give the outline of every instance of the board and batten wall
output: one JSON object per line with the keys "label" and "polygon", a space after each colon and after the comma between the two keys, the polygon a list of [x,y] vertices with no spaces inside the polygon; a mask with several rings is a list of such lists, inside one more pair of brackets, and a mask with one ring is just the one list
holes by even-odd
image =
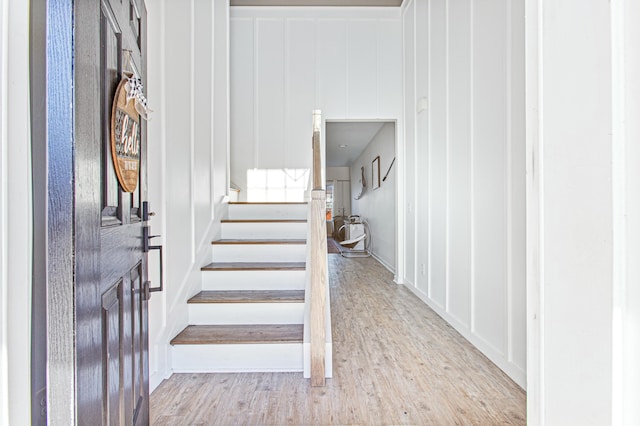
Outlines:
{"label": "board and batten wall", "polygon": [[402,24],[399,8],[301,7],[296,8],[276,7],[231,7],[231,18],[231,182],[241,188],[240,200],[246,200],[246,170],[254,168],[309,168],[311,164],[311,110],[321,109],[323,119],[400,119],[402,115]]}
{"label": "board and batten wall", "polygon": [[[228,70],[228,5],[225,1],[193,0],[157,0],[148,3],[148,99],[152,111],[148,126],[148,184],[150,207],[156,214],[150,222],[152,234],[162,236],[153,240],[153,244],[164,244],[164,291],[153,295],[149,303],[150,390],[172,373],[169,341],[188,323],[186,300],[200,286],[200,268],[211,260],[210,242],[218,234],[225,206],[223,199],[228,187],[227,169],[228,131]],[[149,252],[149,278],[155,286],[159,281],[157,252]]]}
{"label": "board and batten wall", "polygon": [[409,0],[403,4],[405,123],[404,160],[400,166],[403,173],[405,211],[404,283],[521,386],[526,387],[525,151],[524,1],[492,0],[483,1]]}
{"label": "board and batten wall", "polygon": [[[364,167],[368,186],[359,199],[352,200],[352,214],[361,216],[369,224],[371,243],[370,250],[373,256],[388,269],[396,274],[396,193],[395,164],[384,182],[383,179],[395,156],[396,136],[396,128],[395,123],[385,123],[373,138],[362,153],[351,165],[350,170],[351,192],[354,196],[361,193],[362,188],[361,179],[361,167]],[[379,176],[380,184],[379,188],[373,189],[372,170],[372,162],[376,157],[380,157],[380,172]]]}

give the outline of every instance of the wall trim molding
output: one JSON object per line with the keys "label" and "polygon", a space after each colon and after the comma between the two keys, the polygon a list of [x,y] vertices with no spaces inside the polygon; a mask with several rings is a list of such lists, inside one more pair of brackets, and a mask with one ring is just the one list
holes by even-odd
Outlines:
{"label": "wall trim molding", "polygon": [[526,241],[527,280],[526,284],[527,314],[527,421],[531,424],[543,424],[545,416],[544,396],[544,355],[542,343],[544,338],[544,295],[541,281],[543,272],[540,263],[543,256],[543,247],[541,225],[544,220],[542,198],[544,180],[541,175],[543,156],[541,140],[542,131],[541,114],[540,110],[542,93],[540,89],[539,75],[543,62],[542,40],[543,34],[541,19],[543,15],[541,0],[525,0],[525,9],[526,94]]}
{"label": "wall trim molding", "polygon": [[[403,7],[404,79],[404,109],[406,133],[402,142],[407,162],[402,165],[405,191],[404,230],[406,237],[402,262],[406,281],[415,281],[414,291],[431,307],[522,386],[526,384],[525,325],[526,315],[525,296],[525,168],[524,83],[524,27],[520,12],[524,3],[508,4],[499,0],[485,2],[412,0]],[[487,38],[477,38],[482,32]]]}

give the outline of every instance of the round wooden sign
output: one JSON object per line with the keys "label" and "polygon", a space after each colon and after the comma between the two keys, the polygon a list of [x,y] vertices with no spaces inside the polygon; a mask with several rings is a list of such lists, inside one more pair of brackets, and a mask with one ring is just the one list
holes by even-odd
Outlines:
{"label": "round wooden sign", "polygon": [[135,100],[131,99],[127,102],[127,92],[125,86],[128,80],[125,76],[117,87],[112,109],[111,126],[111,150],[115,171],[119,182],[125,192],[133,192],[137,189],[139,175],[141,144],[140,116],[135,107]]}

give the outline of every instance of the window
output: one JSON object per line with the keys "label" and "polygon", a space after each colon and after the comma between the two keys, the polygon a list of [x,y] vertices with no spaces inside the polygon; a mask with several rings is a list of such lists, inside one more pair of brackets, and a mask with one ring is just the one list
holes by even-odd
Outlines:
{"label": "window", "polygon": [[327,184],[326,187],[326,220],[332,220],[332,215],[334,204],[334,189],[333,184]]}
{"label": "window", "polygon": [[309,181],[309,169],[249,169],[247,172],[247,201],[252,202],[303,202]]}

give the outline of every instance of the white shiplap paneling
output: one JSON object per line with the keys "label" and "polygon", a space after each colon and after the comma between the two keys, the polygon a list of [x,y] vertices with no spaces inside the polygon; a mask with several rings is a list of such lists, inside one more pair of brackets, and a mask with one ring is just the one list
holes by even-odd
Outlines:
{"label": "white shiplap paneling", "polygon": [[447,61],[446,4],[445,0],[435,0],[430,3],[428,17],[429,45],[429,88],[430,98],[428,126],[428,135],[424,142],[429,145],[429,156],[421,159],[423,163],[428,165],[428,172],[429,212],[431,219],[429,226],[429,240],[430,268],[428,272],[429,283],[428,287],[430,299],[443,309],[446,303],[447,242],[447,197],[448,193],[447,176],[448,157],[447,153],[448,145],[447,122],[448,118],[447,109],[448,104]]}
{"label": "white shiplap paneling", "polygon": [[[166,250],[165,257],[172,260],[165,272],[165,279],[171,283],[180,283],[183,278],[182,272],[188,268],[192,260],[193,235],[192,228],[192,212],[191,208],[192,194],[191,176],[193,169],[191,164],[193,131],[191,123],[192,106],[191,87],[193,76],[191,48],[184,48],[191,45],[191,31],[177,25],[166,27],[166,50],[171,52],[170,59],[174,65],[166,68],[166,81],[180,81],[181,84],[167,84],[164,88],[168,101],[165,106],[167,117],[171,117],[171,125],[165,126],[164,130],[168,142],[166,146],[167,174],[165,193],[166,199],[171,201],[166,204],[166,215],[167,221],[165,239]],[[192,6],[189,2],[187,8],[182,2],[167,1],[165,6],[167,15],[177,22],[192,24]],[[177,286],[169,286],[166,290],[167,298],[171,300],[177,297]],[[168,218],[182,218],[179,222]]]}
{"label": "white shiplap paneling", "polygon": [[230,154],[234,161],[234,165],[231,169],[231,182],[241,187],[246,187],[246,173],[235,173],[236,170],[245,170],[253,165],[254,157],[255,119],[254,111],[255,107],[254,54],[254,19],[235,19],[230,22],[230,67],[234,76],[230,80],[230,90],[233,95],[230,101],[230,124],[233,142],[230,146]]}
{"label": "white shiplap paneling", "polygon": [[329,112],[336,118],[347,118],[347,86],[348,69],[347,60],[347,37],[348,21],[344,19],[317,19],[316,24],[316,34],[317,94],[316,103],[326,116]]}
{"label": "white shiplap paneling", "polygon": [[[409,287],[522,386],[526,381],[524,353],[526,349],[525,305],[524,144],[524,22],[521,18],[523,1],[512,3],[496,0],[485,1],[415,0],[404,6],[405,114],[407,167],[406,244],[406,265],[416,264],[415,284]],[[413,212],[409,201],[414,187],[408,182],[416,182],[417,211]],[[427,99],[428,111],[416,112],[417,99]],[[409,167],[415,154],[416,168]],[[412,235],[418,235],[414,246],[411,241]],[[415,138],[411,136],[411,129],[416,129]],[[405,275],[410,276],[412,272],[408,267]],[[421,275],[424,264],[426,276]]]}
{"label": "white shiplap paneling", "polygon": [[375,20],[370,19],[364,20],[351,20],[348,25],[347,54],[348,69],[347,84],[347,96],[348,106],[347,113],[349,117],[377,117],[377,105],[378,101],[377,90],[377,24]]}
{"label": "white shiplap paneling", "polygon": [[449,192],[448,205],[449,216],[448,275],[448,312],[466,327],[470,327],[471,305],[471,214],[471,141],[471,123],[472,106],[470,69],[471,61],[471,0],[449,2],[448,24],[449,44],[448,66],[449,72],[449,102],[448,106],[449,162],[448,176],[450,187],[456,189]]}
{"label": "white shiplap paneling", "polygon": [[308,142],[311,134],[310,119],[312,109],[321,109],[325,119],[399,119],[402,115],[402,28],[398,9],[363,8],[357,11],[350,8],[266,8],[232,8],[231,86],[232,122],[231,145],[231,169],[233,182],[241,187],[241,197],[246,196],[245,175],[248,168],[304,168],[310,165]]}
{"label": "white shiplap paneling", "polygon": [[507,146],[506,133],[509,125],[506,106],[507,90],[507,26],[506,3],[501,1],[492,1],[474,5],[474,61],[472,65],[474,72],[474,169],[473,182],[475,237],[473,249],[475,253],[474,278],[474,303],[473,332],[502,356],[506,355],[507,305],[507,225],[506,193],[507,183]]}
{"label": "white shiplap paneling", "polygon": [[[404,227],[400,230],[405,234],[404,243],[404,258],[398,260],[404,263],[404,274],[401,281],[409,287],[418,284],[415,274],[416,270],[416,239],[419,229],[416,225],[415,211],[416,199],[415,195],[416,187],[416,121],[426,116],[426,111],[420,115],[415,114],[416,96],[416,63],[415,40],[416,29],[414,25],[415,21],[415,2],[411,2],[404,10],[403,20],[404,72],[404,101],[405,131],[403,148],[404,156],[398,156],[398,169],[403,175],[402,180],[405,184],[399,188],[404,197],[404,205],[401,211],[405,214]],[[426,264],[426,258],[418,257],[422,261]],[[426,286],[420,290],[426,292]]]}
{"label": "white shiplap paneling", "polygon": [[[255,162],[254,167],[265,168],[277,168],[283,166],[282,160],[285,152],[285,83],[285,59],[284,20],[271,18],[266,19],[258,18],[256,22],[256,33],[255,52],[256,62],[255,75],[256,111],[255,124],[256,128],[255,139]],[[232,143],[234,139],[232,134]]]}
{"label": "white shiplap paneling", "polygon": [[377,114],[381,117],[392,117],[397,116],[398,111],[402,111],[402,78],[398,78],[398,64],[402,62],[402,50],[398,48],[399,44],[398,40],[402,40],[402,28],[397,19],[377,19],[377,63],[376,67],[377,71]]}
{"label": "white shiplap paneling", "polygon": [[[286,94],[286,103],[285,120],[286,126],[285,140],[286,144],[285,153],[285,166],[290,168],[301,167],[308,167],[310,163],[309,152],[309,140],[305,136],[312,123],[310,112],[314,107],[316,91],[316,56],[314,50],[308,47],[315,45],[315,34],[316,28],[312,19],[287,19],[287,31],[286,38],[287,42],[286,59],[287,67],[285,80],[290,83],[285,86]],[[302,158],[308,160],[303,165],[298,161]]]}
{"label": "white shiplap paneling", "polygon": [[[228,81],[223,70],[228,67],[227,51],[228,35],[226,26],[228,7],[221,2],[214,3],[204,0],[163,0],[148,6],[148,19],[152,23],[148,28],[149,68],[155,71],[149,73],[148,95],[151,108],[155,111],[148,123],[149,154],[148,163],[150,205],[156,213],[151,225],[154,233],[161,234],[162,238],[153,241],[165,246],[164,268],[165,290],[155,295],[149,302],[150,389],[154,388],[172,372],[168,341],[187,323],[186,299],[200,286],[200,268],[211,259],[211,241],[220,228],[219,223],[224,207],[222,201],[228,187],[226,162],[228,146],[227,97]],[[155,256],[150,256],[149,275],[151,282],[159,282],[159,266]],[[214,174],[219,182],[214,187]]]}
{"label": "white shiplap paneling", "polygon": [[[211,77],[213,60],[212,32],[213,28],[210,24],[212,15],[211,4],[208,0],[195,0],[194,4],[193,61],[193,73],[194,83],[192,96],[194,109],[192,118],[193,132],[193,192],[194,240],[197,244],[203,238],[212,218],[212,207],[211,203],[212,189],[212,170],[211,163],[213,144],[213,135],[212,128],[210,124],[213,111],[213,81]],[[197,89],[195,85],[197,81]]]}
{"label": "white shiplap paneling", "polygon": [[510,157],[508,161],[510,168],[510,218],[509,246],[508,250],[510,257],[508,313],[509,320],[508,353],[509,361],[524,371],[526,367],[526,355],[527,335],[522,330],[526,330],[526,309],[521,308],[526,305],[526,286],[522,284],[523,275],[522,271],[526,271],[526,234],[522,231],[526,226],[526,192],[522,190],[526,185],[526,174],[522,172],[526,167],[525,143],[521,142],[526,129],[525,120],[525,112],[521,107],[523,101],[521,96],[525,91],[525,81],[522,77],[525,73],[525,52],[522,47],[525,43],[525,35],[518,23],[522,21],[525,14],[523,2],[511,2],[510,7],[510,32],[509,57],[508,61],[510,77],[510,85],[508,110],[510,114],[510,120],[511,125],[508,140],[510,148]]}

